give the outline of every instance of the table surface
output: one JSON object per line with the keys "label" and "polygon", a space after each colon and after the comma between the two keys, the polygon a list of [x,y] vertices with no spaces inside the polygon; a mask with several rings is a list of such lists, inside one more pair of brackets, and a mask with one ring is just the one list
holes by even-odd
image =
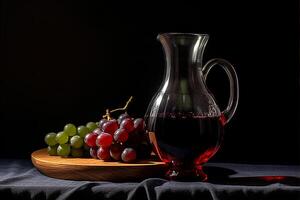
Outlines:
{"label": "table surface", "polygon": [[55,179],[43,175],[33,166],[30,160],[0,159],[0,199],[85,199],[89,200],[96,199],[170,199],[214,199],[228,199],[232,200],[237,199],[300,199],[300,166],[274,165],[259,165],[224,163],[207,163],[204,168],[210,178],[207,182],[203,182],[187,181],[183,182],[175,181],[169,181],[163,178],[155,177],[136,182],[130,182],[76,181]]}

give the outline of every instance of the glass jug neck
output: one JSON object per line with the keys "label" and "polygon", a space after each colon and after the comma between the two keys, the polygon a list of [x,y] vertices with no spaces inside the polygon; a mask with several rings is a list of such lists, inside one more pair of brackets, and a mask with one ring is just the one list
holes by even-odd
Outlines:
{"label": "glass jug neck", "polygon": [[199,73],[198,69],[202,67],[202,59],[204,50],[207,42],[209,38],[209,36],[205,34],[200,34],[178,33],[166,33],[158,35],[158,38],[162,44],[165,53],[166,59],[166,65],[167,69],[166,72],[166,76],[170,78],[184,79],[188,79],[194,73]]}

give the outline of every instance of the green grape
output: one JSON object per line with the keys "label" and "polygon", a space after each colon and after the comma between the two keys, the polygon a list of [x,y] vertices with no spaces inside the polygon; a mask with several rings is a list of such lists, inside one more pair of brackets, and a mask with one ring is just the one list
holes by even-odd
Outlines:
{"label": "green grape", "polygon": [[70,142],[71,146],[74,148],[81,148],[83,145],[83,139],[78,135],[74,135],[76,136],[71,137]]}
{"label": "green grape", "polygon": [[57,133],[56,138],[57,143],[62,144],[64,144],[68,142],[69,138],[68,134],[62,131],[62,132]]}
{"label": "green grape", "polygon": [[91,132],[97,128],[98,128],[98,127],[95,122],[88,122],[86,125],[86,126],[90,131]]}
{"label": "green grape", "polygon": [[78,158],[79,157],[83,157],[84,152],[83,149],[79,148],[81,149],[72,148],[71,151],[72,158],[73,157],[77,157]]}
{"label": "green grape", "polygon": [[66,125],[65,124],[64,131],[64,132],[68,134],[70,136],[74,136],[77,132],[76,126],[70,123]]}
{"label": "green grape", "polygon": [[86,136],[84,135],[87,135],[90,131],[91,133],[90,129],[85,126],[79,126],[77,129],[78,135],[83,138]]}
{"label": "green grape", "polygon": [[71,150],[70,145],[68,144],[60,144],[57,149],[57,155],[66,157],[70,154]]}
{"label": "green grape", "polygon": [[48,146],[47,151],[50,156],[56,156],[57,154],[57,149],[58,145],[53,145],[55,146]]}
{"label": "green grape", "polygon": [[56,145],[57,144],[56,137],[56,133],[52,132],[50,133],[49,133],[45,136],[44,140],[47,145],[52,146]]}

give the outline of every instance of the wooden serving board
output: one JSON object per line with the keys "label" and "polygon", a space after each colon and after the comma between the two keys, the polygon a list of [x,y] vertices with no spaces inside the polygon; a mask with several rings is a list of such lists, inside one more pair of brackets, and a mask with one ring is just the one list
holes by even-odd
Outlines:
{"label": "wooden serving board", "polygon": [[110,162],[105,162],[101,160],[90,158],[63,158],[59,156],[49,156],[46,149],[42,149],[36,151],[31,154],[31,159],[34,166],[41,172],[46,175],[50,177],[62,179],[75,180],[103,181],[135,181],[142,180],[146,178],[155,177],[160,177],[164,174],[166,169],[166,165],[162,162],[153,159],[141,161],[134,163]]}

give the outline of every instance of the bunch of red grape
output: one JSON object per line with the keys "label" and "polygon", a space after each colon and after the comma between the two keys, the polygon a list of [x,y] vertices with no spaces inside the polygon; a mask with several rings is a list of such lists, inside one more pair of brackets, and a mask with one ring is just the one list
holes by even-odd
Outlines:
{"label": "bunch of red grape", "polygon": [[145,131],[145,124],[143,118],[132,118],[126,113],[122,113],[118,119],[103,119],[98,123],[98,127],[92,132],[86,135],[84,139],[85,144],[90,147],[90,153],[91,157],[100,159],[106,161],[113,160],[118,161],[129,162],[133,162],[137,159],[144,159],[149,158],[151,152],[151,148],[148,142],[147,137]]}

